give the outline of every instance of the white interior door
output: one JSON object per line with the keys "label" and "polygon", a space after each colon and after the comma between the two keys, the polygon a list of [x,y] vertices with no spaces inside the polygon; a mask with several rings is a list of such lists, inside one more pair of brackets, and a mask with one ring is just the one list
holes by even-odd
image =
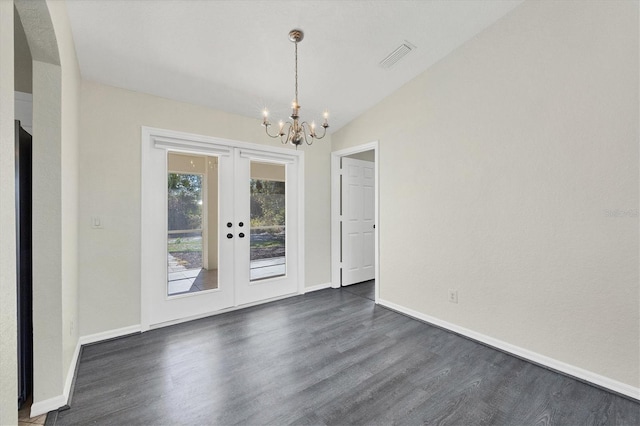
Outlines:
{"label": "white interior door", "polygon": [[375,240],[374,236],[375,218],[375,186],[374,163],[345,157],[342,161],[342,279],[342,286],[375,279]]}
{"label": "white interior door", "polygon": [[143,135],[142,176],[142,249],[141,255],[142,283],[142,330],[154,327],[301,292],[303,287],[298,236],[301,223],[299,202],[298,169],[301,159],[301,153],[290,153],[284,150],[244,148],[242,143],[215,144],[189,140],[180,141],[171,138]]}

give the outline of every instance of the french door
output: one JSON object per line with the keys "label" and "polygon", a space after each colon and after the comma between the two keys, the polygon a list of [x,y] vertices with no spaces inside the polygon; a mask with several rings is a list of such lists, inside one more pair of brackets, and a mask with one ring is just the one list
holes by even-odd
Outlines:
{"label": "french door", "polygon": [[303,286],[300,262],[302,246],[299,241],[301,222],[299,170],[301,166],[301,153],[280,149],[266,149],[260,146],[187,135],[153,129],[143,129],[142,166],[142,232],[141,273],[142,284],[141,323],[143,330],[301,292]]}

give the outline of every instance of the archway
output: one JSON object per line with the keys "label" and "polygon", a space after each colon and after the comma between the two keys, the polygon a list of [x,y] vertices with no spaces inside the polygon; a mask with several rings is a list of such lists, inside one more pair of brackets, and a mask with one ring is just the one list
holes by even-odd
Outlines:
{"label": "archway", "polygon": [[64,396],[63,357],[63,341],[66,336],[63,331],[62,310],[63,287],[62,262],[63,245],[62,226],[62,92],[60,57],[57,40],[49,8],[45,1],[14,0],[14,4],[23,26],[33,61],[33,214],[32,218],[33,234],[33,330],[34,374],[32,415],[38,415],[67,404]]}

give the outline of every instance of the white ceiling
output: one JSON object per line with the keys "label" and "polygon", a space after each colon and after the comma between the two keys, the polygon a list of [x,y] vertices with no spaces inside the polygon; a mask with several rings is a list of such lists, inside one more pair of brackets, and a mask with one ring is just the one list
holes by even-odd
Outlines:
{"label": "white ceiling", "polygon": [[[270,108],[272,123],[291,114],[289,109],[294,93],[294,45],[288,39],[289,29],[302,28],[306,34],[299,46],[299,98],[302,119],[320,121],[323,109],[330,110],[330,130],[335,131],[371,107],[519,5],[523,0],[381,0],[321,1],[293,0],[69,0],[67,4],[81,72],[84,78],[110,85],[210,107],[260,119],[263,107]],[[417,47],[390,69],[381,68],[378,63],[406,40]]]}

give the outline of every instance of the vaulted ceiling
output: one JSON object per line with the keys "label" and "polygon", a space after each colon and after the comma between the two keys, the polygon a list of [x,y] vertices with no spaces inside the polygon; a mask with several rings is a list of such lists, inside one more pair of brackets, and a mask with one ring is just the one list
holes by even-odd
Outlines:
{"label": "vaulted ceiling", "polygon": [[[127,89],[206,106],[260,119],[262,108],[269,107],[274,121],[287,117],[294,94],[294,45],[288,39],[289,30],[300,27],[305,33],[305,38],[299,45],[299,99],[302,119],[320,121],[322,110],[330,110],[331,131],[337,130],[521,4],[522,0],[342,0],[307,1],[301,0],[68,0],[68,9],[81,72],[85,79]],[[402,44],[416,46],[412,51],[390,68],[381,67],[380,62]]]}

